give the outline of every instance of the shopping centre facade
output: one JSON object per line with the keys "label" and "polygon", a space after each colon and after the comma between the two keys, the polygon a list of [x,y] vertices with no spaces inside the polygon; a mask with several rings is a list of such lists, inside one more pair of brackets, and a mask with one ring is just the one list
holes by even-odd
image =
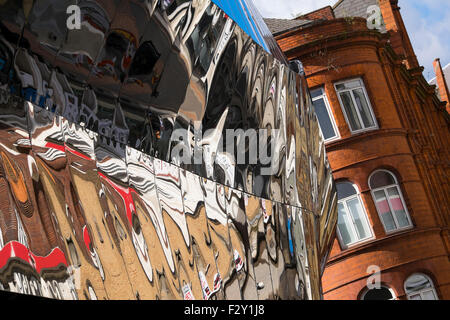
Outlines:
{"label": "shopping centre facade", "polygon": [[63,0],[23,1],[8,0],[0,2],[0,290],[60,299],[322,299],[321,278],[332,243],[337,219],[337,194],[321,133],[301,63],[297,61],[288,62],[250,1]]}

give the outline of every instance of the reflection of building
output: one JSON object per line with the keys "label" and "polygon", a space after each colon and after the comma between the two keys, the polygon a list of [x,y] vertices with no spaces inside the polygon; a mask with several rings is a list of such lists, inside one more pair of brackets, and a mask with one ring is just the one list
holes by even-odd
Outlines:
{"label": "reflection of building", "polygon": [[[289,65],[250,1],[125,0],[121,1],[97,0],[26,1],[0,0],[0,290],[64,299],[319,299],[322,295],[320,278],[329,252],[337,215],[336,190],[316,117],[299,61]],[[68,30],[65,23],[66,7],[77,3],[81,10],[81,28]],[[255,150],[246,140],[253,131],[258,139]],[[225,134],[229,131],[236,133],[231,139]],[[222,142],[231,148],[221,150]],[[267,149],[271,154],[255,153]]]}
{"label": "reflection of building", "polygon": [[[267,19],[268,24],[274,32],[275,37],[288,59],[298,59],[302,61],[337,186],[339,218],[335,241],[323,277],[324,299],[450,299],[449,226],[449,131],[450,119],[443,103],[439,101],[423,77],[403,23],[397,1],[381,0],[341,0],[333,7],[326,7],[293,20]],[[381,289],[369,290],[366,283],[376,270],[380,271]],[[377,29],[369,30],[374,24]]]}

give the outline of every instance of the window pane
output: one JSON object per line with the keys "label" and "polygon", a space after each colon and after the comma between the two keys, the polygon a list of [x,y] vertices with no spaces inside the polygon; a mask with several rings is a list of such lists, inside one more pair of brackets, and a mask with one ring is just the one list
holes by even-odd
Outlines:
{"label": "window pane", "polygon": [[408,295],[408,300],[437,300],[438,298],[435,290],[433,284],[429,278],[422,274],[413,274],[406,280],[405,285],[405,290]]}
{"label": "window pane", "polygon": [[345,85],[347,89],[348,89],[357,88],[355,87],[360,87],[362,85],[360,80],[352,80],[354,81],[346,82]]}
{"label": "window pane", "polygon": [[396,184],[396,183],[393,176],[387,172],[383,171],[379,171],[372,175],[372,176],[370,180],[370,185],[371,189],[375,189],[387,186]]}
{"label": "window pane", "polygon": [[351,213],[357,230],[359,235],[359,240],[365,239],[370,237],[371,235],[370,229],[368,225],[367,220],[365,217],[365,213],[363,211],[362,206],[359,200],[359,198],[355,198],[355,199],[348,200],[347,203],[349,209]]}
{"label": "window pane", "polygon": [[341,90],[345,90],[346,89],[345,84],[340,84],[336,85],[336,90],[341,91]]}
{"label": "window pane", "polygon": [[355,80],[351,81],[339,84],[336,87],[337,90],[343,90],[356,88],[362,86],[361,81],[359,80]]}
{"label": "window pane", "polygon": [[344,245],[347,245],[351,243],[356,242],[356,238],[351,230],[351,223],[350,218],[348,214],[345,209],[344,205],[340,202],[338,205],[338,228]]}
{"label": "window pane", "polygon": [[341,182],[343,183],[339,183],[336,185],[338,196],[338,200],[344,199],[353,195],[356,195],[357,193],[357,192],[351,183],[345,182]]}
{"label": "window pane", "polygon": [[406,211],[404,207],[399,193],[397,187],[391,187],[387,189],[390,203],[392,208],[393,209],[397,219],[397,221],[399,225],[397,226],[400,228],[406,227],[410,225]]}
{"label": "window pane", "polygon": [[407,279],[405,285],[405,289],[407,293],[416,292],[418,292],[425,289],[433,287],[428,278],[421,274],[414,274]]}
{"label": "window pane", "polygon": [[364,296],[364,300],[390,300],[394,298],[390,290],[386,288],[383,287],[379,289],[372,289],[367,292]]}
{"label": "window pane", "polygon": [[310,91],[311,97],[313,99],[321,96],[323,91],[322,92],[322,88],[321,88],[314,90]]}
{"label": "window pane", "polygon": [[359,120],[350,92],[342,92],[344,93],[340,93],[340,95],[342,102],[344,106],[345,112],[347,116],[352,131],[356,131],[357,130],[362,129],[362,127]]}
{"label": "window pane", "polygon": [[330,115],[326,106],[325,102],[323,98],[322,98],[313,102],[313,103],[318,120],[325,140],[335,137],[336,137],[336,133],[333,126],[332,122],[330,118]]}
{"label": "window pane", "polygon": [[359,89],[357,89],[353,90],[353,92],[358,108],[361,117],[365,128],[374,127],[375,123],[372,117],[369,106],[363,91],[360,87]]}
{"label": "window pane", "polygon": [[436,300],[436,295],[435,297],[434,288],[433,290],[422,292],[422,299],[425,300]]}
{"label": "window pane", "polygon": [[375,202],[383,223],[385,227],[386,231],[391,231],[396,229],[396,226],[386,198],[384,190],[374,191]]}

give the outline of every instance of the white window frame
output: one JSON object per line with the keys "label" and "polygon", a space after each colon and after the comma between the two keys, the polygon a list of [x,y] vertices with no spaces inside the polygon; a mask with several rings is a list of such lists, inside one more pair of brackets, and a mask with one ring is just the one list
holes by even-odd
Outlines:
{"label": "white window frame", "polygon": [[336,124],[336,122],[330,105],[325,91],[325,89],[322,85],[322,87],[317,87],[313,89],[309,90],[312,91],[318,90],[320,89],[322,91],[322,95],[311,99],[313,103],[319,99],[323,99],[325,104],[328,115],[332,124],[332,126],[335,132],[335,136],[327,139],[326,140],[323,136],[322,129],[320,126],[319,118],[318,120],[317,118],[321,132],[323,138],[326,143],[338,140],[341,138],[340,133]]}
{"label": "white window frame", "polygon": [[[373,172],[369,177],[368,182],[369,187],[371,191],[371,195],[373,200],[380,220],[387,235],[399,232],[410,229],[414,227],[402,193],[402,191],[398,182],[396,175],[389,171],[384,169],[378,169]],[[407,227],[398,228],[398,223],[397,218],[388,197],[387,189],[391,188],[396,187],[398,192],[408,220],[409,224]],[[375,194],[376,191],[383,191],[384,193],[396,226],[396,230],[387,231],[386,227],[383,220],[380,212],[376,203],[376,199]],[[395,184],[393,184],[374,189],[373,190],[370,181],[373,175],[378,172],[385,172],[389,174],[394,178]]]}
{"label": "white window frame", "polygon": [[[363,212],[362,212],[364,216],[371,235],[368,237],[363,239],[359,239],[358,241],[347,244],[345,244],[343,240],[338,225],[337,228],[337,233],[339,241],[341,246],[344,250],[360,244],[375,239],[374,233],[363,202],[360,196],[360,192],[358,187],[354,184],[350,182],[346,181],[340,183],[350,183],[355,189],[357,191],[356,194],[340,200],[338,199],[337,206],[340,202],[343,204],[348,216],[351,217],[351,226],[353,235],[358,235],[355,224],[355,222],[346,202],[355,198],[357,198],[360,203]],[[358,238],[360,237],[355,237]]]}
{"label": "white window frame", "polygon": [[[430,277],[425,274],[421,273],[414,273],[409,276],[406,279],[404,283],[404,289],[408,300],[410,300],[411,296],[419,294],[421,298],[421,300],[425,300],[423,296],[423,294],[428,292],[432,292],[435,298],[435,300],[439,300],[439,298],[435,289],[434,283]],[[423,290],[417,291],[407,291],[406,287],[406,283],[408,279],[415,275],[419,275],[422,276],[427,279],[432,286],[431,288],[421,289]]]}
{"label": "white window frame", "polygon": [[[379,129],[378,123],[374,113],[373,108],[365,87],[365,84],[362,78],[352,78],[354,79],[349,79],[341,81],[334,83],[335,90],[339,101],[341,106],[341,109],[343,113],[345,118],[351,134],[356,134],[364,132],[371,131]],[[364,128],[357,130],[353,130],[351,126],[351,122],[350,122],[343,102],[341,98],[340,93],[345,92],[349,92],[352,98],[353,103],[355,107],[356,113],[357,111],[358,120],[363,127],[364,125],[360,113],[357,107],[358,105],[352,91],[352,90],[361,88],[363,92],[369,107],[370,114],[374,123],[373,127]],[[356,87],[351,89],[337,90],[337,86],[341,84],[347,83],[353,81],[360,81],[361,85],[360,87]]]}

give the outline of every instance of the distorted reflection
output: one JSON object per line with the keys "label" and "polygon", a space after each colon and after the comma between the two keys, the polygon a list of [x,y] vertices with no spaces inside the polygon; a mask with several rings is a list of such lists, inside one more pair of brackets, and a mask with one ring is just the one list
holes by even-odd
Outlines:
{"label": "distorted reflection", "polygon": [[[330,248],[337,219],[336,189],[313,107],[301,66],[291,69],[250,1],[197,0],[144,1],[136,0],[107,1],[103,0],[20,1],[4,0],[0,5],[0,289],[58,299],[246,299],[319,299],[321,294],[320,279]],[[77,4],[81,11],[79,28],[68,28],[66,8]]]}

